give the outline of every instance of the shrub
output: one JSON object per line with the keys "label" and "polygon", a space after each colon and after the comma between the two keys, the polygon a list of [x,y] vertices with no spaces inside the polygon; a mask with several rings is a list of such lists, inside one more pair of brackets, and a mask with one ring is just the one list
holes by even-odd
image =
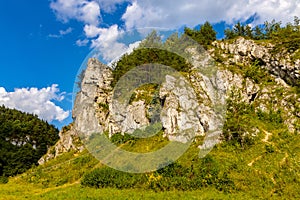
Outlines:
{"label": "shrub", "polygon": [[119,145],[129,142],[133,142],[137,139],[129,134],[126,134],[126,133],[123,135],[119,133],[116,134],[112,135],[111,139],[110,137],[112,143],[117,144],[115,145]]}
{"label": "shrub", "polygon": [[132,188],[136,187],[140,185],[144,182],[146,182],[146,176],[143,174],[132,174],[120,171],[106,167],[102,167],[104,168],[99,168],[95,169],[90,172],[85,174],[81,182],[81,185],[90,187],[99,188],[106,188],[108,187],[121,189]]}
{"label": "shrub", "polygon": [[8,183],[8,178],[4,176],[0,176],[0,184],[4,184]]}

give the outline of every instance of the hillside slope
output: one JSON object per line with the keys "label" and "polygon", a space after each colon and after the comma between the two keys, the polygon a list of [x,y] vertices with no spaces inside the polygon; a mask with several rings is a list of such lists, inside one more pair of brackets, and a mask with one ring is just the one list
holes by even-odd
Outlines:
{"label": "hillside slope", "polygon": [[[189,47],[184,47],[191,54],[189,65],[176,69],[194,91],[191,95],[188,89],[177,91],[172,86],[172,76],[160,85],[154,84],[145,84],[133,90],[129,103],[118,107],[124,114],[116,113],[113,93],[114,79],[130,70],[129,66],[140,62],[137,57],[145,52],[136,50],[133,54],[124,56],[114,72],[96,59],[89,59],[73,111],[74,124],[60,133],[62,139],[45,157],[49,161],[10,181],[11,186],[18,183],[28,184],[46,192],[27,195],[52,199],[54,196],[92,198],[109,198],[109,193],[114,192],[118,198],[166,198],[185,198],[258,199],[299,199],[300,167],[299,131],[300,127],[299,59],[291,59],[295,53],[273,54],[274,45],[267,41],[257,41],[240,38],[213,42],[204,55],[202,50]],[[129,174],[110,169],[100,164],[93,156],[97,156],[93,145],[84,142],[96,132],[105,134],[120,149],[132,152],[143,153],[153,152],[173,141],[185,143],[191,135],[180,135],[180,131],[187,128],[181,116],[187,116],[191,120],[189,124],[196,134],[186,152],[174,164],[156,171],[143,174]],[[161,118],[158,134],[148,138],[134,138],[131,134],[138,134],[132,130],[155,124],[154,111],[159,103],[161,107],[159,111],[168,113]],[[192,104],[182,104],[180,97],[195,95],[189,102],[196,100],[199,104],[196,110],[197,118],[193,118],[186,113]],[[223,119],[221,132],[210,132],[219,119]],[[78,146],[74,142],[79,136],[90,151],[81,149],[82,143]],[[213,62],[213,70],[196,70]],[[205,152],[205,158],[199,158],[199,151],[205,148],[212,151]],[[217,110],[213,105],[225,105],[226,109]],[[169,55],[153,51],[153,55]],[[54,149],[63,149],[61,156]],[[155,63],[165,59],[158,56]],[[174,57],[175,64],[182,63]],[[131,170],[138,166],[126,167]],[[91,195],[81,196],[90,191]],[[79,189],[79,184],[85,187]],[[128,197],[126,193],[133,193]],[[60,188],[65,185],[66,189]]]}

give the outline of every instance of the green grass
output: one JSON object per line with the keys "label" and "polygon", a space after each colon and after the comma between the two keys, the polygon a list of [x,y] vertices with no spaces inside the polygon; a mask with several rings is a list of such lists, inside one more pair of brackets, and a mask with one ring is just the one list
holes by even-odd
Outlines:
{"label": "green grass", "polygon": [[[215,166],[220,174],[227,173],[229,178],[234,182],[235,188],[227,192],[223,192],[216,189],[215,185],[210,185],[191,191],[181,191],[175,190],[160,192],[156,192],[148,188],[128,189],[122,189],[108,188],[98,189],[80,186],[80,180],[84,173],[101,166],[87,151],[77,155],[71,152],[65,154],[53,160],[42,166],[37,167],[30,170],[26,173],[9,179],[8,184],[0,184],[0,200],[19,199],[129,199],[300,199],[300,193],[298,189],[300,182],[300,149],[299,145],[300,135],[286,132],[280,129],[270,129],[265,125],[266,131],[270,131],[271,134],[265,142],[266,133],[260,132],[257,137],[254,144],[242,149],[240,147],[225,143],[217,145],[209,155],[214,161]],[[202,159],[197,159],[198,150],[195,143],[177,162],[185,167],[189,167],[193,164],[194,170],[201,170],[201,166]],[[268,152],[266,145],[273,145],[274,152]],[[138,141],[134,144],[139,145]],[[138,148],[135,145],[133,149]],[[130,146],[127,147],[129,151]]]}
{"label": "green grass", "polygon": [[[124,189],[106,188],[98,189],[80,186],[80,179],[84,174],[101,165],[87,151],[77,155],[72,152],[67,153],[57,158],[42,166],[37,167],[30,170],[26,173],[9,179],[8,184],[0,184],[0,199],[6,200],[13,199],[300,199],[300,193],[298,189],[300,182],[300,149],[299,145],[300,135],[289,133],[281,129],[271,129],[267,126],[263,126],[270,134],[266,141],[262,141],[266,138],[266,132],[260,132],[256,138],[255,143],[245,148],[227,143],[218,144],[208,156],[214,161],[214,166],[218,171],[219,174],[228,174],[228,177],[234,182],[235,188],[226,192],[216,189],[216,183],[191,191],[183,191],[175,190],[160,192],[156,192],[146,187],[135,189]],[[202,159],[197,159],[198,151],[195,143],[177,162],[185,167],[193,166],[195,170],[200,170],[204,167],[202,163]],[[268,151],[267,146],[272,145],[274,151]],[[131,147],[136,150],[137,146]],[[137,139],[135,145],[139,144]],[[127,146],[128,150],[130,150],[130,146]],[[61,183],[60,180],[66,180]]]}
{"label": "green grass", "polygon": [[121,190],[108,188],[104,189],[85,188],[80,186],[79,184],[74,184],[72,185],[68,184],[60,187],[42,188],[32,184],[27,184],[16,179],[14,179],[9,183],[5,185],[0,185],[0,200],[18,200],[29,199],[33,200],[38,199],[60,200],[77,199],[96,199],[118,199],[122,200],[127,199],[188,199],[186,200],[195,199],[240,199],[244,198],[251,199],[255,199],[250,196],[243,193],[228,194],[218,191],[213,188],[205,188],[201,190],[184,192],[180,191],[156,192],[150,190],[134,189]]}

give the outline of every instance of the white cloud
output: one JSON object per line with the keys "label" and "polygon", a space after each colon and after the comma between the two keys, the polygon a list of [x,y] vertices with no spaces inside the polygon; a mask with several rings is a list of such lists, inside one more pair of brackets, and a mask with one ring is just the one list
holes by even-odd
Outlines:
{"label": "white cloud", "polygon": [[292,20],[294,16],[299,15],[300,11],[300,0],[246,0],[239,1],[233,0],[185,0],[186,1],[178,0],[167,0],[163,1],[159,0],[141,0],[137,1],[134,1],[127,9],[122,18],[125,22],[127,29],[149,27],[174,28],[178,28],[183,25],[194,26],[206,21],[217,22],[224,20],[228,23],[232,23],[236,20],[245,20],[256,13],[259,17],[255,23],[262,23],[267,20],[269,21],[273,19],[285,23]]}
{"label": "white cloud", "polygon": [[[300,15],[300,0],[242,0],[238,1],[234,0],[174,0],[108,0],[52,0],[50,7],[55,11],[58,18],[64,21],[75,19],[82,22],[86,25],[95,25],[87,28],[96,28],[88,31],[97,31],[97,26],[101,18],[100,9],[104,12],[114,12],[117,5],[127,2],[130,3],[125,12],[121,20],[125,21],[126,31],[135,28],[155,27],[173,29],[179,28],[184,25],[191,26],[197,25],[206,21],[215,22],[225,21],[228,23],[233,23],[238,20],[245,20],[256,13],[257,18],[254,24],[262,23],[267,20],[270,21],[273,19],[285,23],[292,20],[294,16]],[[96,33],[86,35],[92,38]]]}
{"label": "white cloud", "polygon": [[61,30],[59,31],[60,35],[66,35],[72,32],[73,30],[70,26],[69,28],[65,30]]}
{"label": "white cloud", "polygon": [[50,5],[51,8],[55,13],[58,18],[59,19],[65,22],[67,22],[71,19],[75,19],[82,22],[87,24],[91,24],[95,25],[99,24],[101,17],[100,11],[100,7],[98,3],[94,1],[80,0],[57,0],[55,1],[53,0]]}
{"label": "white cloud", "polygon": [[85,25],[84,29],[85,35],[89,38],[93,38],[97,36],[101,33],[102,29],[97,27],[93,25]]}
{"label": "white cloud", "polygon": [[119,28],[119,26],[115,24],[108,28],[99,28],[93,25],[85,25],[84,30],[85,34],[87,38],[95,38],[91,40],[91,48],[96,48],[105,61],[109,63],[118,60],[120,56],[121,56],[125,53],[129,53],[133,51],[133,49],[137,47],[140,42],[140,41],[135,42],[131,44],[127,45],[126,45],[118,40],[120,40],[124,37],[126,33],[125,30]]}
{"label": "white cloud", "polygon": [[65,111],[60,107],[56,105],[52,101],[62,101],[64,98],[64,93],[59,93],[58,85],[54,84],[50,87],[40,89],[36,88],[25,88],[15,89],[14,92],[7,92],[4,87],[0,87],[0,105],[5,105],[6,107],[13,108],[20,110],[24,112],[32,113],[38,115],[42,119],[46,120],[50,122],[54,120],[62,121],[69,116],[69,111]]}
{"label": "white cloud", "polygon": [[109,65],[108,63],[109,66],[114,68],[116,66],[113,66],[114,63],[115,65],[117,61],[125,54],[129,54],[133,52],[134,50],[134,49],[138,48],[138,47],[141,42],[142,41],[138,41],[136,42],[131,44],[130,43],[128,47],[124,48],[122,52],[110,61]]}
{"label": "white cloud", "polygon": [[[104,60],[109,61],[116,59],[130,47],[120,42],[126,31],[130,31],[135,29],[144,36],[145,30],[151,30],[148,28],[164,29],[175,30],[185,25],[191,27],[208,21],[212,23],[224,21],[230,24],[234,23],[239,20],[243,21],[254,15],[257,16],[252,24],[253,25],[273,20],[280,21],[284,24],[289,21],[292,21],[294,16],[299,15],[300,11],[300,0],[213,0],[116,0],[52,0],[51,6],[58,18],[66,22],[71,19],[83,22],[84,26],[85,39],[76,41],[77,46],[82,46],[87,45],[89,41],[87,39],[91,40],[91,47],[97,47],[103,56]],[[121,19],[116,19],[115,24],[110,27],[106,28],[99,26],[101,15],[100,11],[112,13],[116,11],[118,5],[126,2],[129,3],[126,10],[123,14]],[[119,26],[122,20],[125,24],[124,28]]]}
{"label": "white cloud", "polygon": [[80,47],[85,46],[87,46],[89,42],[89,40],[87,39],[80,40],[80,39],[76,41],[76,45]]}
{"label": "white cloud", "polygon": [[64,36],[65,35],[70,34],[73,30],[70,26],[69,28],[65,30],[61,30],[60,29],[59,34],[49,34],[49,37],[54,38],[60,38]]}
{"label": "white cloud", "polygon": [[[124,35],[124,30],[119,29],[118,25],[112,25],[111,27],[107,28],[99,28],[94,32],[90,32],[86,33],[88,37],[89,36],[98,36],[97,38],[92,40],[92,44],[91,47],[93,48],[97,48],[100,52],[102,55],[104,60],[109,62],[113,60],[126,51],[128,47],[124,44],[117,41]],[[97,31],[97,35],[96,34]]]}

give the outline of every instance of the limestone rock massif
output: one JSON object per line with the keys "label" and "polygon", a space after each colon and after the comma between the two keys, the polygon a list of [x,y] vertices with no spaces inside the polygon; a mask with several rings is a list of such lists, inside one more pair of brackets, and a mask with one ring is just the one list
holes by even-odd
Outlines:
{"label": "limestone rock massif", "polygon": [[[285,122],[290,131],[295,131],[295,125],[299,121],[300,115],[298,106],[300,101],[295,95],[287,93],[278,94],[276,88],[288,88],[299,83],[300,73],[300,60],[292,61],[290,54],[271,54],[272,44],[260,45],[251,40],[247,40],[242,37],[230,42],[226,41],[215,41],[212,48],[203,54],[192,48],[185,49],[192,55],[190,61],[193,67],[190,73],[179,78],[168,74],[157,92],[157,96],[161,112],[159,116],[164,134],[169,140],[182,142],[186,142],[193,136],[206,136],[207,140],[199,148],[209,148],[219,141],[226,110],[226,100],[233,91],[239,94],[244,102],[255,103],[256,107],[264,111],[271,107],[284,109],[288,116]],[[116,103],[113,98],[114,89],[111,85],[113,78],[111,69],[101,63],[93,57],[88,62],[74,105],[73,114],[74,123],[68,135],[61,135],[61,139],[55,147],[55,152],[62,152],[72,149],[81,150],[71,143],[74,135],[85,138],[94,133],[102,133],[107,132],[110,136],[117,133],[132,133],[137,129],[142,128],[151,124],[154,106],[142,98],[133,101],[128,104]],[[230,65],[250,65],[255,61],[259,61],[262,67],[267,69],[276,82],[275,86],[264,85],[224,67]],[[222,57],[221,61],[215,62],[216,54]],[[51,155],[42,159],[40,164],[51,158]],[[53,158],[59,154],[52,154]],[[254,134],[258,131],[254,128]],[[195,135],[190,135],[191,131]]]}

